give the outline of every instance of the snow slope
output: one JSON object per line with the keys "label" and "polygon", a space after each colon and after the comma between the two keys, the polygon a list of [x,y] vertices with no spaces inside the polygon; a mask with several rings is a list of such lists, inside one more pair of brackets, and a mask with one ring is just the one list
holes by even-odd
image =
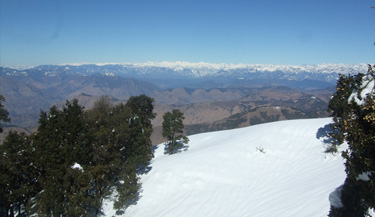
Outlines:
{"label": "snow slope", "polygon": [[[276,122],[238,129],[194,135],[189,137],[190,141],[188,151],[172,155],[164,155],[164,146],[160,144],[156,152],[151,171],[141,178],[143,189],[138,203],[129,207],[123,215],[132,217],[141,216],[165,217],[169,216],[190,217],[226,216],[279,217],[288,217],[293,216],[306,217],[327,216],[330,208],[329,195],[344,182],[346,176],[342,159],[340,155],[325,154],[324,131],[324,126],[331,122],[331,118],[321,119],[297,120]],[[107,201],[103,208],[107,217],[115,215],[111,201]]]}

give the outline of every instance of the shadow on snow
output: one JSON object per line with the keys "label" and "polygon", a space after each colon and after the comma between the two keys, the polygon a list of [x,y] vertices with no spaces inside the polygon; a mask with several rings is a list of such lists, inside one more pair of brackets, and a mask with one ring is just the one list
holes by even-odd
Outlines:
{"label": "shadow on snow", "polygon": [[316,138],[320,140],[322,140],[322,142],[328,145],[329,145],[333,144],[334,140],[335,139],[332,139],[330,135],[332,132],[332,127],[331,129],[330,124],[328,124],[323,127],[319,128],[316,134]]}
{"label": "shadow on snow", "polygon": [[174,149],[171,153],[169,153],[169,149],[172,144],[171,142],[166,142],[165,145],[164,150],[164,154],[174,154],[186,151],[188,150],[189,146],[182,141],[178,141],[175,148]]}

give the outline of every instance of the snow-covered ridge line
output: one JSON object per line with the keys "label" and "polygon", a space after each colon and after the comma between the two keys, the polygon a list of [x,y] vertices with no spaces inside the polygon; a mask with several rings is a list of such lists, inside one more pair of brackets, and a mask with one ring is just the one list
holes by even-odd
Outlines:
{"label": "snow-covered ridge line", "polygon": [[329,63],[314,65],[284,65],[262,64],[242,64],[210,63],[200,62],[196,63],[180,61],[174,62],[169,62],[166,61],[162,62],[130,63],[75,63],[55,65],[43,65],[28,69],[23,70],[19,70],[8,68],[1,68],[0,73],[10,76],[25,75],[40,73],[44,73],[45,76],[53,76],[61,73],[76,74],[84,76],[86,75],[99,74],[109,76],[126,76],[136,78],[155,78],[159,79],[168,78],[199,78],[210,77],[216,78],[223,77],[255,79],[288,80],[301,81],[307,79],[322,81],[326,82],[335,83],[339,74],[349,74],[366,73],[368,69],[368,65],[363,63],[359,64],[337,64]]}
{"label": "snow-covered ridge line", "polygon": [[307,72],[336,73],[359,72],[366,72],[369,65],[364,63],[354,64],[344,64],[326,63],[314,65],[286,65],[264,64],[247,64],[215,63],[199,62],[197,63],[182,61],[171,62],[167,61],[161,62],[132,63],[76,63],[60,64],[62,65],[81,66],[90,64],[99,66],[114,65],[120,65],[124,67],[132,67],[136,68],[147,67],[153,67],[168,68],[172,69],[176,71],[180,71],[186,69],[224,70],[247,69],[256,72],[272,72],[276,71],[293,72],[298,72],[302,71]]}

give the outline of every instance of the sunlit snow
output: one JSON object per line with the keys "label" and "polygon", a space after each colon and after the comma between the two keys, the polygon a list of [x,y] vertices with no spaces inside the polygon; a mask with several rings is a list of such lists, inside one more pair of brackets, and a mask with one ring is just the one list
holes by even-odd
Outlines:
{"label": "sunlit snow", "polygon": [[375,89],[375,82],[373,78],[369,75],[365,76],[364,76],[362,81],[362,85],[359,92],[355,90],[350,96],[348,99],[349,104],[352,100],[354,100],[355,103],[359,105],[363,105],[368,94],[373,94]]}
{"label": "sunlit snow", "polygon": [[77,169],[83,172],[83,169],[81,165],[77,163],[75,163],[71,168],[73,169]]}
{"label": "sunlit snow", "polygon": [[[151,165],[152,169],[146,174],[141,177],[142,189],[138,202],[125,210],[124,216],[197,217],[244,216],[261,217],[268,216],[286,217],[295,216],[304,217],[327,216],[330,208],[330,201],[339,205],[339,201],[330,194],[343,184],[346,176],[342,157],[338,154],[334,155],[325,153],[327,134],[325,126],[331,122],[331,118],[319,119],[284,121],[231,130],[201,134],[190,136],[189,147],[187,151],[171,155],[164,155],[164,145],[159,145]],[[112,209],[113,203],[110,199],[105,201],[103,209],[106,216],[114,216],[116,211]]]}

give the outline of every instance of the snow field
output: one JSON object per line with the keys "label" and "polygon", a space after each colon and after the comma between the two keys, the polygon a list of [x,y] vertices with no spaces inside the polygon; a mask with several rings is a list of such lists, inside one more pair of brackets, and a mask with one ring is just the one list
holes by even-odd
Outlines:
{"label": "snow field", "polygon": [[[326,146],[323,141],[323,134],[317,134],[318,130],[331,122],[330,118],[316,119],[284,121],[258,125],[239,129],[207,133],[190,136],[189,148],[186,152],[178,153],[174,155],[164,155],[164,144],[159,145],[151,165],[151,171],[141,177],[142,187],[141,196],[137,204],[129,207],[125,212],[124,216],[149,216],[158,217],[177,216],[182,217],[217,216],[288,217],[293,216],[306,217],[327,216],[330,208],[329,194],[344,183],[346,175],[342,157],[338,154],[334,155],[324,153]],[[112,208],[112,202],[108,201],[103,208],[106,216],[112,216],[116,213]]]}

